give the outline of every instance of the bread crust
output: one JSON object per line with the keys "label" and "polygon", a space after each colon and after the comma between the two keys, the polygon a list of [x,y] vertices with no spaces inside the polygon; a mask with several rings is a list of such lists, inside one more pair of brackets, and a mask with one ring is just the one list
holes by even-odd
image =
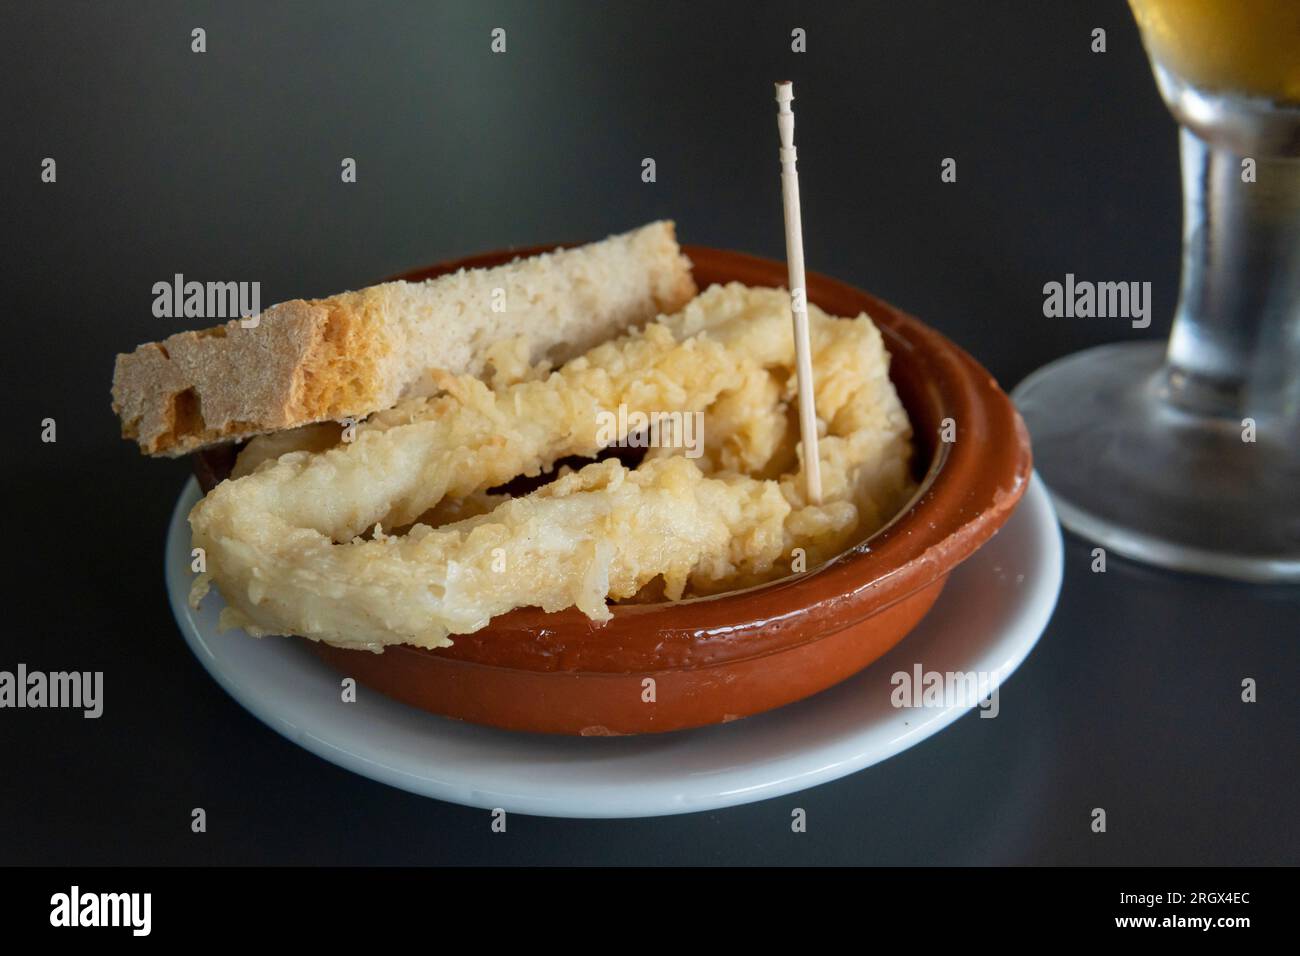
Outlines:
{"label": "bread crust", "polygon": [[[421,283],[391,282],[318,300],[292,300],[264,310],[256,327],[245,328],[238,319],[210,329],[182,332],[117,356],[112,389],[113,410],[120,416],[123,437],[137,441],[143,453],[176,457],[215,444],[322,421],[364,417],[428,386],[429,371],[481,375],[492,343],[514,336],[528,337],[534,362],[546,356],[560,361],[626,329],[679,309],[697,293],[688,262],[677,245],[673,223],[664,221],[574,249],[555,252],[488,269],[463,271]],[[485,298],[500,288],[508,291],[517,306],[498,313]]]}

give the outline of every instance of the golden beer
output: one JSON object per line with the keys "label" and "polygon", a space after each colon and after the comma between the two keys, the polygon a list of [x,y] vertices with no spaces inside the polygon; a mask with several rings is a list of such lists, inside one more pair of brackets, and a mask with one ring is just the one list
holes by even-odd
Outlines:
{"label": "golden beer", "polygon": [[1206,92],[1245,94],[1285,102],[1300,102],[1300,0],[1129,0],[1150,56],[1189,84]]}

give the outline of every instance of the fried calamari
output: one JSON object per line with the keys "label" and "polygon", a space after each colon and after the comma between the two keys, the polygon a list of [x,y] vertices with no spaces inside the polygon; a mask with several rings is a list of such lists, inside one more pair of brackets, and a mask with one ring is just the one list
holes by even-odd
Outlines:
{"label": "fried calamari", "polygon": [[[212,580],[228,603],[222,622],[255,634],[296,634],[342,646],[379,650],[392,642],[444,647],[452,634],[473,632],[514,607],[577,608],[596,621],[609,618],[607,602],[654,594],[671,600],[746,586],[788,574],[797,548],[811,569],[881,527],[912,495],[910,425],[887,376],[888,358],[877,329],[866,316],[837,320],[810,306],[824,502],[814,507],[805,501],[792,404],[796,395],[787,293],[732,284],[710,288],[676,314],[589,351],[556,371],[512,367],[506,348],[491,384],[469,376],[441,376],[439,395],[407,401],[356,426],[349,442],[327,431],[247,448],[234,478],[214,488],[190,513],[195,546],[205,548],[208,572],[196,582],[192,600],[199,601]],[[619,407],[650,412],[704,415],[704,454],[687,458],[681,448],[653,447],[635,469],[611,458],[569,471],[521,498],[491,492],[520,475],[541,475],[565,457],[595,458],[608,436],[601,427]]]}

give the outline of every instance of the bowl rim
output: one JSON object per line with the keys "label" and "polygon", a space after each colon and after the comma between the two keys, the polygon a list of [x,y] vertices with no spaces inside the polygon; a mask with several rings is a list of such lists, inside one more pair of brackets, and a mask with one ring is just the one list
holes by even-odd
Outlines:
{"label": "bowl rim", "polygon": [[[453,647],[434,650],[398,644],[404,651],[493,665],[476,652],[482,642],[500,642],[505,635],[536,637],[567,629],[582,643],[607,642],[626,650],[624,628],[657,629],[659,642],[689,641],[692,652],[645,660],[644,671],[691,666],[714,666],[788,649],[856,624],[930,585],[968,557],[1004,523],[1026,489],[1033,464],[1028,433],[1015,407],[990,374],[960,347],[913,316],[843,281],[810,271],[807,276],[808,298],[815,303],[833,296],[861,299],[893,357],[899,349],[928,353],[950,377],[934,380],[955,415],[956,442],[935,442],[936,451],[912,499],[877,532],[817,568],[740,590],[670,602],[611,606],[612,620],[594,623],[574,608],[552,613],[523,607],[500,617],[474,635],[455,635]],[[784,263],[742,252],[683,243],[682,250],[699,272],[721,263],[742,275],[730,280],[769,286],[755,277],[786,274]],[[478,254],[404,273],[397,278],[424,279],[465,268],[480,268],[557,249],[554,244]],[[583,666],[577,672],[559,663],[566,673],[624,673],[629,662],[623,659],[613,668]],[[916,531],[931,522],[946,531],[938,541]],[[692,621],[670,626],[662,618],[686,615]],[[536,662],[551,670],[550,658]]]}
{"label": "bowl rim", "polygon": [[[611,675],[715,667],[788,650],[855,625],[935,583],[976,550],[1007,520],[1027,487],[1033,464],[1027,429],[1011,401],[988,372],[959,346],[915,317],[852,285],[811,271],[806,277],[808,299],[834,315],[844,312],[823,304],[828,300],[856,300],[880,330],[891,357],[891,379],[896,355],[924,366],[924,386],[955,421],[955,442],[933,441],[933,456],[912,499],[878,531],[817,568],[740,590],[670,602],[612,605],[612,619],[594,623],[574,607],[551,613],[535,607],[516,608],[473,634],[452,635],[453,646],[433,649],[402,644],[386,647],[385,655],[430,657],[472,666],[581,675]],[[743,252],[686,244],[681,247],[697,272],[728,275],[721,280],[784,288],[785,264]],[[406,271],[387,280],[419,281],[463,269],[483,268],[581,243],[500,249]]]}

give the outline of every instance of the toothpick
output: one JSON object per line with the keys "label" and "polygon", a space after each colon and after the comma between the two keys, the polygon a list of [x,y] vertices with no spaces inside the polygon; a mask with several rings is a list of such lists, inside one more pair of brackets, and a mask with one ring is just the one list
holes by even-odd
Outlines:
{"label": "toothpick", "polygon": [[822,499],[819,454],[809,330],[796,152],[793,141],[794,119],[790,104],[794,97],[791,81],[783,81],[775,85],[778,108],[778,127],[781,145],[780,154],[789,282],[795,343],[800,427],[803,450],[807,500],[812,504],[820,504]]}

